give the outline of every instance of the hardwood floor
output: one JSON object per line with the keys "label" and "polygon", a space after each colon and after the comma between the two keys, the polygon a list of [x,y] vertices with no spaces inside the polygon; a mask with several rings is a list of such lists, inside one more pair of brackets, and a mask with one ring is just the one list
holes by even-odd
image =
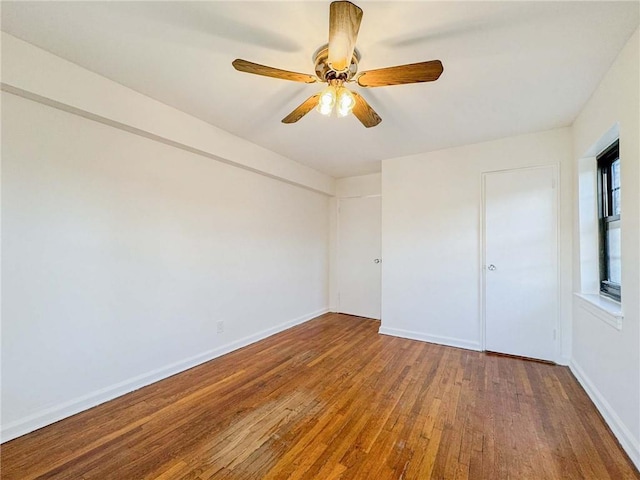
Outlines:
{"label": "hardwood floor", "polygon": [[2,479],[56,478],[73,479],[360,479],[640,479],[638,474],[569,370],[562,367],[378,335],[379,322],[337,314],[327,315],[2,445]]}

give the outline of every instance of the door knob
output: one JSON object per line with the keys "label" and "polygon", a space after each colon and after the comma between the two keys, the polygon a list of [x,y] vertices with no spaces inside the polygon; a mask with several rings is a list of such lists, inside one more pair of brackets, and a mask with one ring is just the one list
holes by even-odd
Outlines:
{"label": "door knob", "polygon": [[492,264],[491,264],[487,267],[489,271],[494,271],[496,270],[496,266]]}
{"label": "door knob", "polygon": [[377,264],[381,263],[381,259],[376,258],[376,259],[373,260],[373,262]]}

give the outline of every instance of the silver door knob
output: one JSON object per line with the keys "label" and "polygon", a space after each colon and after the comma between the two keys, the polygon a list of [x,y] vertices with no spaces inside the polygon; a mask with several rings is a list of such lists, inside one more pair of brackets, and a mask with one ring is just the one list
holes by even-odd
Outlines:
{"label": "silver door knob", "polygon": [[381,263],[381,259],[376,258],[376,259],[373,260],[373,262],[377,264]]}
{"label": "silver door knob", "polygon": [[496,266],[492,264],[487,267],[489,271],[494,271],[496,270]]}

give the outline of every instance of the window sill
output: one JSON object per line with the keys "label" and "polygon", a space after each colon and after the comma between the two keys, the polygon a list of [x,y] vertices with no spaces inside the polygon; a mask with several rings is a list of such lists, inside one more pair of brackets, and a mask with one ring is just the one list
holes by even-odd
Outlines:
{"label": "window sill", "polygon": [[622,322],[624,317],[622,311],[621,304],[597,294],[573,293],[580,301],[580,306],[585,310],[616,329],[620,331],[622,330]]}

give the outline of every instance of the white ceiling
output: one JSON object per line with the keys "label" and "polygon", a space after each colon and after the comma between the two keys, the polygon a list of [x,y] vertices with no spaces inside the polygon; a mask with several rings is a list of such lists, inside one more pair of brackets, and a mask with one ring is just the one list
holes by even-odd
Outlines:
{"label": "white ceiling", "polygon": [[235,72],[230,63],[237,58],[295,71],[313,73],[312,53],[328,39],[328,2],[2,2],[2,29],[8,33],[257,144],[336,177],[378,172],[381,160],[416,153],[570,125],[640,21],[639,2],[376,2],[355,0],[365,12],[357,44],[362,57],[359,71],[438,58],[444,63],[444,74],[434,83],[364,89],[354,86],[383,118],[381,125],[367,130],[354,118],[324,118],[314,110],[293,126],[279,121],[320,87]]}

